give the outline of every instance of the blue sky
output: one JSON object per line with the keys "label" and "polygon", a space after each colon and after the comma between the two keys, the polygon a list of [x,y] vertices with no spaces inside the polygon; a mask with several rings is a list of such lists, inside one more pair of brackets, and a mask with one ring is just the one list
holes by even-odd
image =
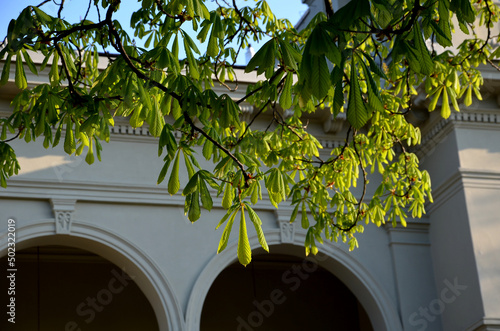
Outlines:
{"label": "blue sky", "polygon": [[[293,25],[297,22],[307,9],[307,5],[302,4],[301,0],[267,0],[267,2],[276,16],[280,18],[288,18]],[[24,7],[31,5],[36,5],[42,2],[42,0],[0,0],[2,3],[1,9],[0,30],[0,38],[3,39],[6,34],[8,25],[11,19],[17,17]],[[63,12],[63,17],[70,22],[78,22],[85,14],[88,4],[88,0],[66,0],[65,5],[65,9]],[[121,23],[123,27],[129,26],[130,14],[141,6],[136,0],[123,0],[118,15],[116,17]],[[51,15],[56,16],[58,8],[52,1],[43,5],[41,9]],[[237,0],[238,6],[250,6],[256,1],[252,0]],[[92,8],[88,18],[92,20],[97,20],[97,13]],[[207,0],[206,3],[209,9],[215,8],[216,4],[213,0]],[[238,59],[238,64],[244,64],[244,53]],[[253,48],[257,50],[259,45],[252,44]]]}

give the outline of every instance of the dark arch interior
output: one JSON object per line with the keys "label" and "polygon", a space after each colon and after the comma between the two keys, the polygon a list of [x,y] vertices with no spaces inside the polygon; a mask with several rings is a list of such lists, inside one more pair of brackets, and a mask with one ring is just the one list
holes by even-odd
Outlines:
{"label": "dark arch interior", "polygon": [[[95,331],[128,330],[154,331],[159,330],[155,314],[149,302],[132,278],[120,268],[104,258],[84,250],[63,246],[42,246],[16,251],[15,300],[16,306],[15,325],[8,322],[5,313],[0,322],[0,330],[40,331],[67,330]],[[6,275],[1,277],[0,286],[2,292],[10,287]],[[0,261],[2,268],[0,275],[6,273],[7,257],[2,257]],[[1,295],[2,307],[6,307],[11,296]]]}
{"label": "dark arch interior", "polygon": [[373,330],[368,317],[362,306],[352,292],[335,276],[315,263],[292,256],[271,254],[254,256],[251,264],[246,267],[234,263],[221,272],[212,285],[205,300],[201,318],[201,331],[220,330],[240,330],[245,331],[260,330],[285,330],[289,331],[300,330],[333,330],[366,331]]}

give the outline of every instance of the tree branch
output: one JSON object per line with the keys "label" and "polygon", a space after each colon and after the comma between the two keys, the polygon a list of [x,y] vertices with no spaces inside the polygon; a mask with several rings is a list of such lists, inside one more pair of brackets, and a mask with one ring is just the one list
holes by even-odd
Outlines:
{"label": "tree branch", "polygon": [[494,64],[494,63],[491,59],[487,59],[487,62],[494,68],[499,71],[500,71],[500,67],[498,65]]}
{"label": "tree branch", "polygon": [[65,0],[61,0],[61,2],[59,6],[58,14],[58,18],[61,19],[61,15],[64,5]]}
{"label": "tree branch", "polygon": [[18,133],[13,137],[3,141],[0,141],[0,142],[5,143],[12,141],[18,138],[20,135],[23,129],[23,128],[20,127]]}
{"label": "tree branch", "polygon": [[195,125],[190,117],[187,113],[188,112],[183,112],[184,118],[191,128],[196,131],[203,135],[204,137],[212,143],[219,149],[221,150],[233,160],[238,166],[241,170],[243,174],[245,181],[245,187],[249,186],[248,182],[251,179],[244,168],[244,166],[228,149],[223,146],[209,135],[203,130]]}
{"label": "tree branch", "polygon": [[70,91],[70,95],[74,96],[75,97],[79,96],[79,95],[74,88],[73,82],[72,82],[70,73],[69,72],[66,61],[63,54],[59,44],[55,43],[54,46],[58,54],[62,64],[63,69],[66,75],[68,82],[68,87]]}

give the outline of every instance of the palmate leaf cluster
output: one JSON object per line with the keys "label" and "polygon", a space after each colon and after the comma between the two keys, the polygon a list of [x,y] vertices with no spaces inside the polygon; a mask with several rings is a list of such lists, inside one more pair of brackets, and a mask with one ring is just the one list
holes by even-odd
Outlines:
{"label": "palmate leaf cluster", "polygon": [[[429,111],[439,108],[444,119],[450,116],[452,106],[457,112],[460,104],[471,105],[473,93],[479,99],[482,79],[476,66],[499,57],[500,51],[475,35],[474,26],[486,27],[491,40],[498,38],[491,30],[497,18],[498,9],[491,1],[447,0],[353,0],[336,12],[319,13],[303,30],[298,31],[285,19],[276,18],[265,1],[249,2],[237,7],[235,2],[217,1],[215,9],[209,10],[203,0],[142,0],[140,9],[131,16],[132,37],[114,17],[121,5],[119,0],[90,0],[89,8],[100,12],[99,20],[90,21],[86,15],[80,22],[70,23],[61,18],[48,15],[40,8],[29,6],[9,26],[6,42],[0,52],[3,65],[1,85],[13,79],[20,91],[12,103],[13,111],[9,117],[0,119],[1,185],[6,188],[6,179],[20,170],[15,154],[8,142],[17,137],[28,142],[41,138],[46,149],[63,143],[66,154],[85,155],[88,164],[101,159],[102,141],[110,142],[110,128],[118,117],[126,118],[133,127],[147,126],[151,135],[158,138],[158,155],[165,161],[157,182],[166,182],[169,194],[182,194],[185,198],[185,212],[192,223],[200,219],[203,209],[224,208],[227,212],[216,228],[224,226],[218,252],[226,248],[234,223],[238,219],[238,258],[244,266],[252,260],[247,227],[252,222],[262,248],[269,250],[255,206],[265,197],[277,208],[286,200],[293,209],[290,222],[299,222],[306,231],[306,253],[318,251],[316,243],[331,240],[348,242],[351,249],[358,246],[355,234],[363,231],[363,224],[405,223],[408,217],[419,218],[425,213],[424,204],[432,200],[430,179],[410,149],[421,141],[420,131],[405,119],[418,88],[430,98]],[[327,151],[309,131],[303,115],[328,108],[334,119],[344,113],[348,123],[343,145]],[[231,90],[238,83],[234,64],[237,56],[254,41],[262,41],[262,45],[246,67],[245,72],[257,71],[258,81],[249,85],[245,97],[235,101],[227,94],[215,94],[213,87],[220,84]],[[453,29],[459,29],[471,36],[453,51],[435,52],[433,46],[451,47]],[[27,69],[36,75],[48,71],[49,82],[32,87],[27,83]],[[248,121],[242,121],[242,103],[251,104],[256,110]],[[184,167],[190,179],[183,189],[178,176]],[[43,56],[42,63],[34,63],[31,57],[35,52]],[[201,157],[213,163],[213,167],[200,167]],[[222,198],[221,206],[214,206],[214,195]],[[15,77],[9,77],[11,65],[15,67]],[[142,48],[133,39],[144,40]]]}

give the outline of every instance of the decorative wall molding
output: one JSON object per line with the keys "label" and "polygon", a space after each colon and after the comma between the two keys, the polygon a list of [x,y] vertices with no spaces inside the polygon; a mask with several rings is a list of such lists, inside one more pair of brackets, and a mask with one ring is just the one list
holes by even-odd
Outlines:
{"label": "decorative wall molding", "polygon": [[429,236],[429,227],[430,225],[427,219],[423,218],[425,219],[415,220],[416,221],[407,220],[407,226],[405,227],[399,224],[394,228],[391,223],[386,223],[384,226],[389,238],[389,246],[398,245],[417,245],[430,246]]}
{"label": "decorative wall molding", "polygon": [[281,209],[281,210],[276,209],[275,212],[276,218],[280,231],[281,243],[293,243],[295,235],[295,223],[290,223],[290,218],[293,210],[285,210]]}
{"label": "decorative wall molding", "polygon": [[461,176],[464,188],[472,188],[489,189],[500,190],[500,171],[489,170],[485,169],[475,169],[459,168],[459,172]]}
{"label": "decorative wall molding", "polygon": [[500,112],[496,111],[466,111],[459,112],[453,112],[448,120],[456,122],[479,123],[483,123],[500,124]]}
{"label": "decorative wall molding", "polygon": [[75,209],[76,199],[50,199],[54,215],[55,222],[56,234],[65,234],[69,235],[71,232],[71,228],[73,220],[73,216]]}
{"label": "decorative wall molding", "polygon": [[242,121],[250,122],[252,120],[252,116],[254,113],[254,106],[252,105],[247,104],[243,104],[241,105],[240,106],[241,112],[241,116],[240,116]]}
{"label": "decorative wall molding", "polygon": [[[157,186],[155,182],[150,185],[142,185],[131,183],[106,183],[94,181],[80,181],[76,180],[59,182],[47,179],[38,179],[34,180],[30,179],[12,178],[9,183],[8,190],[0,190],[0,198],[40,199],[65,200],[72,200],[82,202],[117,203],[123,203],[137,205],[154,205],[183,207],[185,202],[181,192],[173,195],[169,195],[166,185]],[[274,211],[277,209],[270,203],[267,191],[262,193],[263,199],[255,210],[270,211]],[[222,197],[216,197],[216,190],[210,189],[214,202],[214,208],[221,205],[222,201]],[[285,203],[280,206],[280,211],[283,212],[288,209]]]}
{"label": "decorative wall molding", "polygon": [[426,206],[426,210],[430,214],[436,209],[437,209],[458,193],[467,188],[489,189],[496,190],[500,190],[500,171],[486,170],[459,168],[437,187],[433,189],[434,203]]}
{"label": "decorative wall molding", "polygon": [[498,130],[500,127],[500,111],[492,111],[466,110],[461,112],[453,112],[448,119],[438,119],[429,124],[429,127],[422,136],[421,143],[422,144],[415,149],[416,154],[421,158],[434,148],[438,144],[450,133],[456,128],[472,128],[482,130]]}
{"label": "decorative wall molding", "polygon": [[500,318],[491,318],[485,317],[468,327],[466,330],[471,331],[499,331],[500,329]]}
{"label": "decorative wall molding", "polygon": [[346,114],[347,113],[343,112],[338,114],[336,118],[334,120],[333,114],[329,114],[326,119],[323,123],[323,129],[325,133],[331,133],[335,134],[341,131],[346,121]]}

